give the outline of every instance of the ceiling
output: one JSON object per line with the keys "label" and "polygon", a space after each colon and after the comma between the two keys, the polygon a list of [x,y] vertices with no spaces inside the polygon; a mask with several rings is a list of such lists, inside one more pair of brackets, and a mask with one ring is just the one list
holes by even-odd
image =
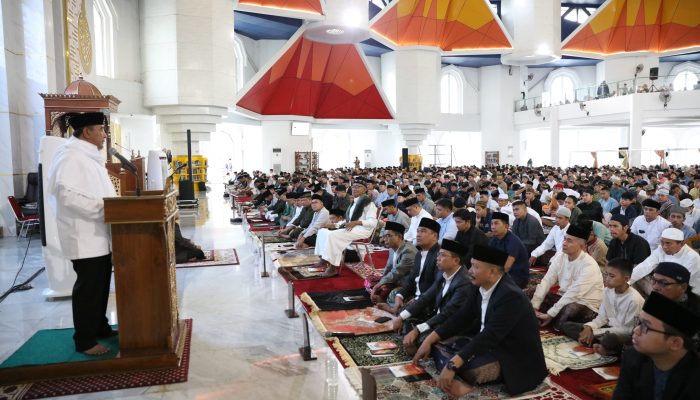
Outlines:
{"label": "ceiling", "polygon": [[[234,25],[236,33],[257,40],[265,39],[272,40],[285,40],[290,38],[299,28],[303,24],[301,19],[290,18],[239,11],[234,12]],[[500,55],[479,55],[477,56],[444,56],[442,63],[475,68],[500,64]],[[596,65],[600,60],[566,56],[552,63],[531,66],[535,68],[549,68],[584,66]],[[392,50],[373,39],[368,39],[360,44],[366,56],[378,56]],[[562,7],[591,7],[596,8],[603,4],[606,0],[562,0]],[[684,55],[664,57],[660,58],[662,62],[700,61],[700,53],[693,53]],[[562,34],[562,40],[570,35],[580,24],[562,18],[561,24]],[[374,17],[382,8],[368,1],[370,18]],[[500,10],[500,0],[489,0],[493,4],[498,5]]]}

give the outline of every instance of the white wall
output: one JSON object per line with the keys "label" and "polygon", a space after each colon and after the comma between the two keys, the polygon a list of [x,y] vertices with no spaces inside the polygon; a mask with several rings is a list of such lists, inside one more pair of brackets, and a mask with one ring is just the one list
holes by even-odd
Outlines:
{"label": "white wall", "polygon": [[622,134],[628,129],[624,127],[581,127],[577,128],[562,128],[560,131],[560,165],[565,166],[593,166],[593,159],[590,152],[595,151],[598,153],[598,165],[621,165],[618,155],[618,149],[622,146],[621,141]]}
{"label": "white wall", "polygon": [[433,131],[426,140],[424,145],[420,147],[420,151],[423,158],[423,166],[435,165],[444,166],[480,165],[481,161],[481,156],[482,140],[480,132],[455,131]]}
{"label": "white wall", "polygon": [[372,150],[372,167],[398,166],[403,145],[400,133],[395,129],[384,130],[324,128],[312,128],[313,151],[319,152],[319,168],[326,169],[353,166],[355,156],[359,158],[363,167],[365,162],[364,155],[365,150]]}

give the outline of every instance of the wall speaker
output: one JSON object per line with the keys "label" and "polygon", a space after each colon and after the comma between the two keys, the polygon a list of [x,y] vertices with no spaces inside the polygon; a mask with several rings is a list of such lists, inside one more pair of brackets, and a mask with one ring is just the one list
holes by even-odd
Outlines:
{"label": "wall speaker", "polygon": [[407,169],[409,168],[409,161],[408,156],[409,156],[408,152],[408,148],[402,148],[402,168]]}
{"label": "wall speaker", "polygon": [[652,67],[654,68],[650,68],[650,75],[649,79],[652,81],[654,81],[658,79],[659,68],[657,67]]}

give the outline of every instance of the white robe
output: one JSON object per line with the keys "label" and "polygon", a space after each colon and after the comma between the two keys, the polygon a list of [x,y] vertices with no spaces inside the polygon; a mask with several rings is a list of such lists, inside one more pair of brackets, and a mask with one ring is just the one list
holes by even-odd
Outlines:
{"label": "white robe", "polygon": [[[359,220],[363,223],[349,230],[342,228],[335,230],[330,230],[325,228],[321,229],[317,232],[316,242],[314,252],[316,255],[320,255],[322,259],[335,266],[339,266],[341,261],[343,252],[351,242],[368,238],[374,230],[377,224],[377,209],[375,204],[370,202],[364,209]],[[349,210],[349,215],[352,215],[359,199],[355,199]]]}
{"label": "white robe", "polygon": [[73,137],[57,149],[49,175],[48,191],[49,195],[48,203],[53,209],[56,215],[60,243],[65,258],[72,260],[104,256],[111,251],[111,242],[110,228],[104,221],[104,197],[115,197],[116,193],[105,166],[105,160],[96,146],[88,142]]}

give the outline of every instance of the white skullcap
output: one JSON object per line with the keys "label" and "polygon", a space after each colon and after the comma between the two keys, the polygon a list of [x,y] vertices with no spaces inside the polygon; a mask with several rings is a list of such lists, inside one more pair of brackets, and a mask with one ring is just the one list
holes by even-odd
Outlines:
{"label": "white skullcap", "polygon": [[660,189],[655,193],[658,195],[664,195],[668,196],[669,195],[669,191],[666,189]]}
{"label": "white skullcap", "polygon": [[693,201],[691,199],[687,199],[687,198],[681,201],[680,202],[680,206],[686,208],[687,208],[693,205]]}
{"label": "white skullcap", "polygon": [[499,194],[498,199],[501,200],[508,200],[508,195],[504,193],[500,193],[502,194]]}
{"label": "white skullcap", "polygon": [[565,207],[559,207],[557,210],[556,215],[558,216],[562,216],[568,218],[572,217],[571,216],[571,210]]}
{"label": "white skullcap", "polygon": [[676,228],[666,228],[662,233],[661,238],[678,241],[683,241],[684,239],[684,235],[682,231]]}

